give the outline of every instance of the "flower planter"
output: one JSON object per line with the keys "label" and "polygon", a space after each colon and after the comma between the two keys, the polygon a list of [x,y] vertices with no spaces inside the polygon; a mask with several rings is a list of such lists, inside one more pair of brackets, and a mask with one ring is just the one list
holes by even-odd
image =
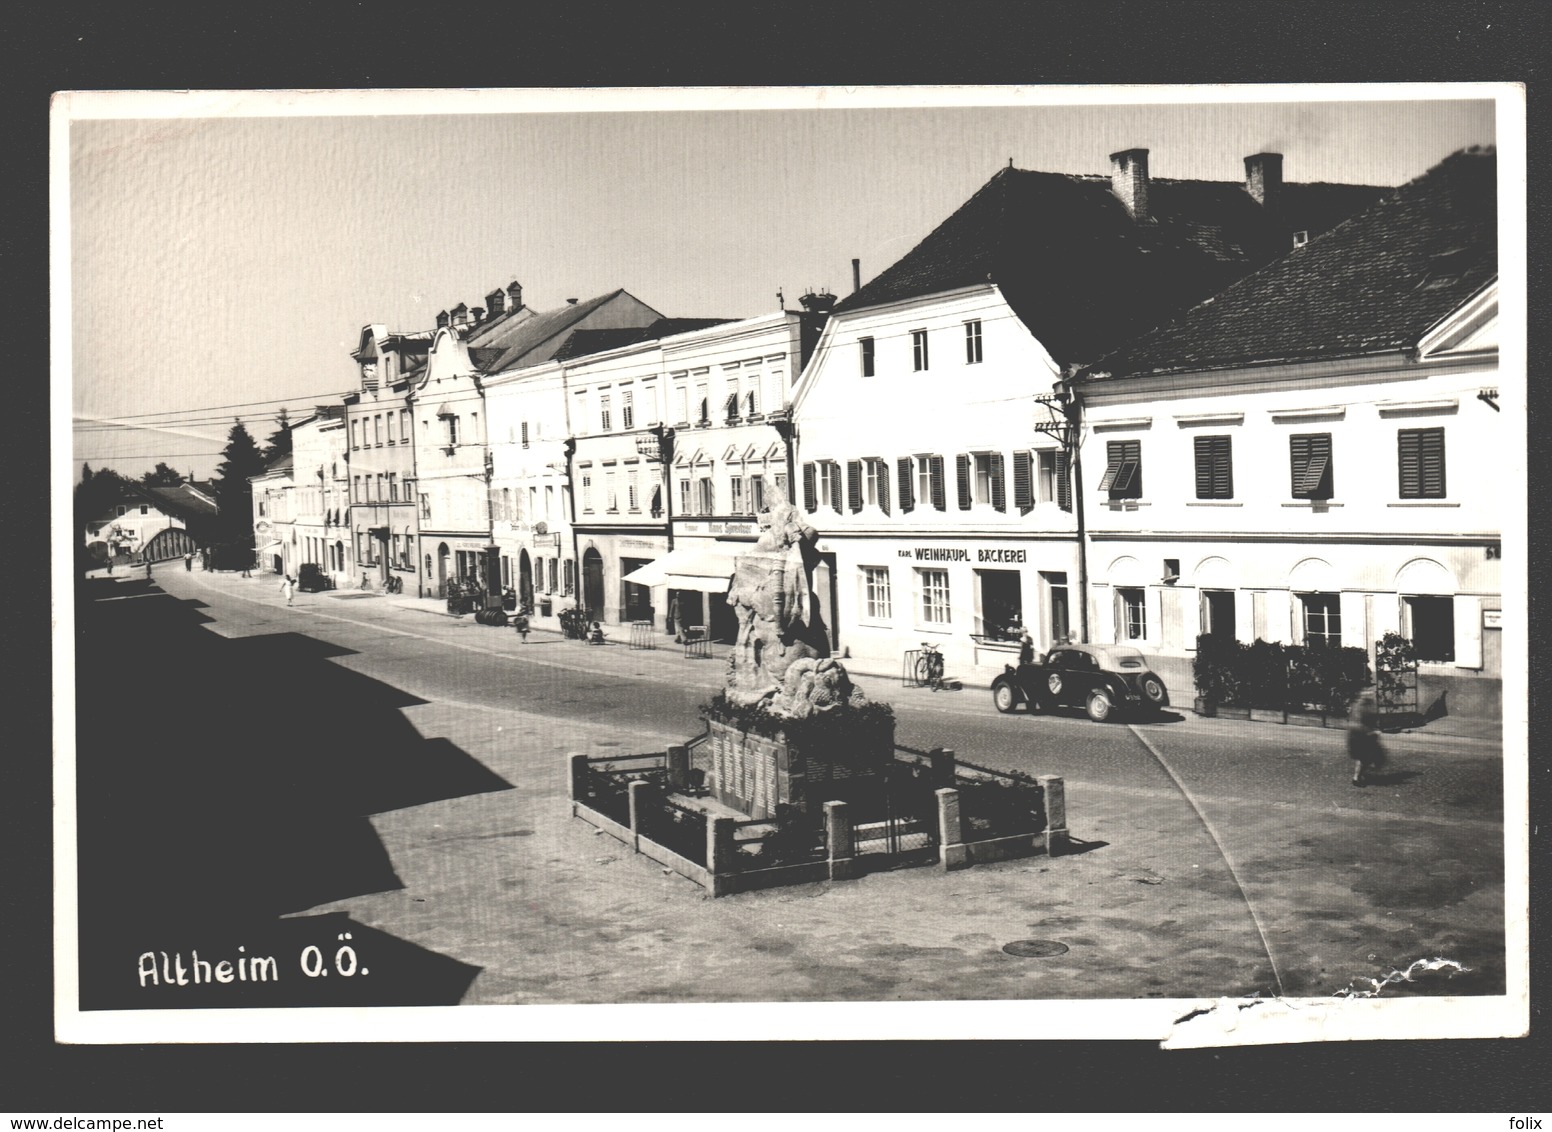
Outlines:
{"label": "flower planter", "polygon": [[1218,704],[1212,699],[1201,697],[1196,697],[1193,702],[1193,709],[1198,716],[1209,717],[1216,717],[1218,713]]}
{"label": "flower planter", "polygon": [[1288,719],[1286,709],[1253,708],[1249,709],[1251,721],[1285,724]]}
{"label": "flower planter", "polygon": [[1247,720],[1251,719],[1251,709],[1235,705],[1226,705],[1220,704],[1217,708],[1217,713],[1219,717],[1228,719]]}
{"label": "flower planter", "polygon": [[1327,726],[1327,716],[1320,712],[1296,712],[1287,713],[1286,721],[1288,725],[1293,726],[1322,727]]}

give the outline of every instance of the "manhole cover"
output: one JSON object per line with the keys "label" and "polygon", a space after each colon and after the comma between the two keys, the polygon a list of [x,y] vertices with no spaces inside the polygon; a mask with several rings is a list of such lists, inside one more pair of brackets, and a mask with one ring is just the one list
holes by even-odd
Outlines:
{"label": "manhole cover", "polygon": [[1004,945],[1002,950],[1010,955],[1035,958],[1056,956],[1068,952],[1068,946],[1056,941],[1032,939],[1014,941]]}

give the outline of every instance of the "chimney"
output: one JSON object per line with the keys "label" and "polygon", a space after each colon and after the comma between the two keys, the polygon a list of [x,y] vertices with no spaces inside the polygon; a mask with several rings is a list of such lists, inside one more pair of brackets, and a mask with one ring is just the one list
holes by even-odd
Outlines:
{"label": "chimney", "polygon": [[851,261],[852,268],[853,290],[854,295],[860,288],[860,259],[854,257]]}
{"label": "chimney", "polygon": [[579,302],[579,298],[567,298],[566,301],[568,305],[575,305]]}
{"label": "chimney", "polygon": [[507,295],[510,301],[511,308],[513,312],[520,311],[523,307],[522,292],[522,285],[515,280],[510,283],[506,289]]}
{"label": "chimney", "polygon": [[800,303],[809,313],[827,313],[835,306],[836,296],[826,291],[816,293],[811,291],[800,296]]}
{"label": "chimney", "polygon": [[451,324],[456,327],[461,327],[467,324],[469,320],[469,307],[465,304],[461,303],[451,310]]}
{"label": "chimney", "polygon": [[1148,149],[1137,148],[1114,153],[1109,157],[1112,163],[1111,184],[1112,191],[1121,201],[1134,221],[1141,223],[1149,220],[1148,193]]}
{"label": "chimney", "polygon": [[498,288],[485,295],[486,305],[493,319],[503,313],[506,295],[504,291]]}
{"label": "chimney", "polygon": [[1280,202],[1282,182],[1282,169],[1283,155],[1275,153],[1258,153],[1245,158],[1246,180],[1245,187],[1247,192],[1264,208],[1270,211],[1275,210]]}
{"label": "chimney", "polygon": [[448,310],[441,310],[436,317],[436,327],[440,329],[449,326],[450,320],[450,316]]}
{"label": "chimney", "polygon": [[471,309],[471,325],[478,325],[484,320],[485,312],[485,308],[476,306]]}

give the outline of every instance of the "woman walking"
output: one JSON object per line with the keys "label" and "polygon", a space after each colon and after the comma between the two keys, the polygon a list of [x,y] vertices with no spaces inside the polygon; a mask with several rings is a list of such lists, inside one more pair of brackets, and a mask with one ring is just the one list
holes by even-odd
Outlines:
{"label": "woman walking", "polygon": [[1362,691],[1352,705],[1349,714],[1347,737],[1348,754],[1353,764],[1352,785],[1362,787],[1368,784],[1370,771],[1377,770],[1385,764],[1386,756],[1377,734],[1378,714],[1377,700],[1372,685]]}
{"label": "woman walking", "polygon": [[293,601],[295,589],[295,582],[290,575],[286,575],[284,580],[280,587],[280,592],[286,597],[286,605],[289,607],[293,605]]}

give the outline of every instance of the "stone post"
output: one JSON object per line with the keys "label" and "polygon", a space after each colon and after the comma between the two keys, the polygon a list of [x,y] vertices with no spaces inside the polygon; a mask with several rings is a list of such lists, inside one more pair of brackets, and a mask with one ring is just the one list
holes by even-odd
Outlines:
{"label": "stone post", "polygon": [[652,801],[650,793],[652,785],[648,782],[639,779],[630,781],[628,787],[629,823],[632,835],[632,848],[639,853],[640,831],[640,818],[644,807]]}
{"label": "stone post", "polygon": [[937,792],[940,847],[940,861],[945,871],[967,867],[971,864],[968,848],[963,842],[959,791],[953,788],[938,788]]}
{"label": "stone post", "polygon": [[1064,780],[1061,776],[1045,775],[1039,776],[1038,781],[1043,789],[1043,802],[1046,825],[1045,833],[1047,855],[1053,857],[1070,844],[1066,816]]}
{"label": "stone post", "polygon": [[734,867],[732,858],[735,852],[734,837],[734,819],[727,817],[717,817],[709,815],[706,822],[707,836],[706,869],[715,876],[731,873]]}
{"label": "stone post", "polygon": [[858,872],[853,843],[853,832],[847,804],[840,801],[831,801],[824,804],[830,876],[832,880],[855,878]]}
{"label": "stone post", "polygon": [[954,749],[936,748],[928,752],[931,780],[934,788],[950,788],[954,786],[956,762],[956,755]]}
{"label": "stone post", "polygon": [[667,749],[667,777],[672,790],[682,791],[688,788],[689,750],[687,745],[669,745]]}
{"label": "stone post", "polygon": [[588,757],[582,753],[572,753],[568,756],[569,768],[569,795],[572,805],[572,816],[576,816],[578,803],[586,797],[588,780]]}

